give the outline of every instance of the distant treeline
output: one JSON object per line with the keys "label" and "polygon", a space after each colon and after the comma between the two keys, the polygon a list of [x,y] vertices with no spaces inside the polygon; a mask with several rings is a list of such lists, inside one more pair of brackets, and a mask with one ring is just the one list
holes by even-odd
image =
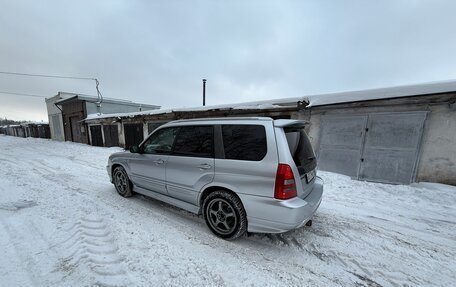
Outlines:
{"label": "distant treeline", "polygon": [[0,126],[7,125],[15,125],[19,124],[24,123],[24,121],[20,121],[10,120],[5,117],[6,118],[1,119],[0,117]]}

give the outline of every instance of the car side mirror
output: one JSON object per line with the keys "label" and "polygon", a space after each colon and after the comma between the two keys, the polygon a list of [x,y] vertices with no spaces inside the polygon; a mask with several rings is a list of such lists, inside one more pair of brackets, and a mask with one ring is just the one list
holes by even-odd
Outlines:
{"label": "car side mirror", "polygon": [[132,145],[134,146],[130,146],[129,151],[132,153],[141,153],[140,150],[140,149],[138,145]]}

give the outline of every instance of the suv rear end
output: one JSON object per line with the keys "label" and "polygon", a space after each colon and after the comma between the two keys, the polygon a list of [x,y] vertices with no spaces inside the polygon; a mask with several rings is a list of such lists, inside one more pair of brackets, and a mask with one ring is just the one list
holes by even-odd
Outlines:
{"label": "suv rear end", "polygon": [[[292,228],[300,227],[309,221],[319,206],[321,202],[323,190],[323,182],[320,178],[316,176],[316,158],[312,146],[308,137],[304,130],[305,122],[296,120],[275,120],[274,125],[278,150],[279,167],[276,179],[275,200],[284,200],[279,204],[286,207],[288,215],[283,218],[282,222],[286,224],[291,224]],[[281,183],[282,177],[280,173],[284,166],[293,172]],[[284,186],[286,190],[280,189],[280,186]],[[288,200],[287,204],[283,203]]]}
{"label": "suv rear end", "polygon": [[223,128],[227,124],[232,125],[241,132],[250,130],[242,136],[242,145],[244,150],[251,150],[255,156],[251,158],[246,157],[231,159],[227,157],[215,160],[215,175],[213,185],[221,186],[234,191],[240,199],[246,211],[249,232],[272,233],[281,233],[304,225],[310,220],[321,202],[323,187],[322,180],[316,176],[316,159],[310,142],[304,130],[306,122],[297,120],[273,120],[269,118],[254,118],[250,119],[232,119],[228,122],[219,122],[222,126],[223,142],[226,146],[226,139],[233,139],[233,134],[225,134]]}

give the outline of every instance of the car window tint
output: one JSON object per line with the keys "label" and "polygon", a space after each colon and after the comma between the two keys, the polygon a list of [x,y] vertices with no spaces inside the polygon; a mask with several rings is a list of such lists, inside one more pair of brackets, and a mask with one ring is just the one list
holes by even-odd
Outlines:
{"label": "car window tint", "polygon": [[291,154],[300,174],[301,175],[306,173],[316,168],[316,158],[310,141],[307,135],[303,129],[285,128],[286,137]]}
{"label": "car window tint", "polygon": [[253,161],[259,161],[263,159],[267,152],[266,135],[264,126],[258,125],[222,125],[222,133],[224,150],[226,159],[244,160]]}
{"label": "car window tint", "polygon": [[143,144],[142,148],[144,153],[149,154],[156,154],[171,153],[172,146],[178,130],[178,128],[165,128],[157,131],[151,135],[147,141]]}
{"label": "car window tint", "polygon": [[174,147],[173,154],[189,156],[204,157],[213,157],[213,126],[184,126],[181,127],[176,140]]}

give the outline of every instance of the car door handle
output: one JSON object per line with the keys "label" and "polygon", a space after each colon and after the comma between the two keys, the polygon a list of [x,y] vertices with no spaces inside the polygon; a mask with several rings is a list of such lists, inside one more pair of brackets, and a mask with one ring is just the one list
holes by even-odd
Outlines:
{"label": "car door handle", "polygon": [[153,162],[158,165],[162,164],[165,162],[163,160],[159,159],[158,160],[154,160]]}
{"label": "car door handle", "polygon": [[197,167],[201,170],[205,170],[213,168],[212,167],[211,165],[207,164],[202,164]]}

